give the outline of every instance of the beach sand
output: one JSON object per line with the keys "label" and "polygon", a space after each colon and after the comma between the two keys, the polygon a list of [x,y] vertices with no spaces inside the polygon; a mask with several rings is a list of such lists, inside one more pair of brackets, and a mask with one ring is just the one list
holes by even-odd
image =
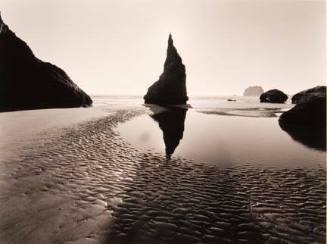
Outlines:
{"label": "beach sand", "polygon": [[[115,130],[117,124],[149,112],[147,108],[140,106],[114,106],[110,108],[93,108],[76,110],[36,111],[16,112],[6,118],[7,124],[3,122],[2,132],[12,130],[6,143],[1,144],[1,150],[6,153],[0,159],[0,243],[8,244],[49,243],[220,243],[325,243],[326,173],[324,167],[303,168],[299,167],[289,168],[259,167],[249,164],[223,168],[213,165],[203,164],[179,158],[172,158],[169,162],[161,153],[141,150],[132,146]],[[50,121],[56,118],[66,123],[49,125],[46,121]],[[20,113],[30,113],[32,119],[26,122],[26,116],[20,117]],[[41,118],[38,123],[30,123],[36,118]],[[16,125],[11,124],[9,117]],[[18,135],[11,136],[14,131]],[[24,124],[29,125],[28,130]]]}

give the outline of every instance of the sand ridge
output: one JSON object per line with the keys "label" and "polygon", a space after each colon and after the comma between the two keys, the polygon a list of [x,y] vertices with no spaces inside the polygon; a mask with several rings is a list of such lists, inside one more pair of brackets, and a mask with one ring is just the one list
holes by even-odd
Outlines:
{"label": "sand ridge", "polygon": [[240,167],[221,168],[180,159],[166,160],[164,156],[157,153],[142,151],[134,148],[125,141],[112,129],[119,123],[145,113],[147,109],[138,107],[114,111],[105,117],[67,129],[57,137],[51,138],[45,143],[18,160],[2,162],[8,166],[8,174],[1,179],[0,205],[0,241],[5,244],[20,243],[217,243],[325,243],[325,199],[326,181],[324,169],[295,168],[291,169],[259,168],[246,164]]}

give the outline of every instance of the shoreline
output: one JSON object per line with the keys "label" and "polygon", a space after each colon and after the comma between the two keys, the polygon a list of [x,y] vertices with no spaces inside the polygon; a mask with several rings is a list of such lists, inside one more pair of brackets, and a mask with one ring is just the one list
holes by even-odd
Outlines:
{"label": "shoreline", "polygon": [[172,159],[169,163],[161,153],[143,151],[135,148],[124,140],[114,129],[117,124],[147,112],[146,108],[138,106],[122,109],[114,108],[109,115],[64,129],[64,133],[48,141],[31,152],[21,157],[19,161],[13,159],[6,162],[11,171],[2,176],[0,199],[0,239],[4,244],[20,243],[153,243],[154,239],[158,243],[195,243],[201,239],[204,243],[248,240],[257,243],[276,240],[323,243],[325,236],[325,212],[321,212],[325,207],[326,173],[325,169],[305,169],[301,168],[287,169],[264,169],[249,165],[236,166],[223,169],[182,159]]}
{"label": "shoreline", "polygon": [[107,115],[111,110],[107,108],[95,107],[90,107],[88,108],[78,108],[56,109],[29,110],[0,113],[0,135],[2,139],[0,142],[0,150],[1,152],[0,161],[5,161],[11,157],[19,156],[25,147],[29,147],[35,143],[43,143],[43,141],[60,135],[64,130],[86,122],[98,119]]}

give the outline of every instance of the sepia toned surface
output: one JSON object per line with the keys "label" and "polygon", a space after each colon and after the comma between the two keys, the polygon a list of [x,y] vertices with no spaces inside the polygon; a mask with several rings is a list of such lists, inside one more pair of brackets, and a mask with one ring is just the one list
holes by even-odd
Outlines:
{"label": "sepia toned surface", "polygon": [[[0,62],[0,107],[7,106],[0,114],[0,244],[201,244],[226,243],[271,244],[326,243],[326,237],[326,76],[326,2],[322,0],[250,0],[123,0],[58,0],[54,1],[32,0],[1,0],[0,9],[3,19],[23,42],[17,39],[4,24],[0,24],[0,42]],[[91,105],[91,100],[77,86],[92,95],[93,107],[7,112],[13,110],[67,107],[86,105]],[[35,59],[29,47],[40,60],[45,60],[59,66],[53,66]],[[58,92],[57,85],[66,87]],[[78,93],[72,94],[66,85]],[[169,35],[166,61],[165,54]]]}
{"label": "sepia toned surface", "polygon": [[[289,134],[281,129],[278,123],[278,117],[261,117],[260,112],[255,114],[258,117],[253,117],[256,111],[250,110],[244,111],[240,110],[240,115],[236,115],[204,114],[191,110],[186,112],[185,124],[183,122],[178,123],[176,112],[171,114],[173,122],[170,122],[166,115],[166,120],[158,124],[152,118],[147,115],[140,116],[119,126],[117,130],[123,137],[135,147],[144,150],[144,149],[153,150],[160,153],[164,153],[166,148],[175,145],[174,134],[180,141],[173,155],[174,156],[208,164],[229,167],[248,163],[260,167],[279,167],[283,168],[310,167],[325,167],[326,155],[323,147],[326,142],[320,141],[320,150],[314,150],[318,147],[311,146],[305,141],[297,141],[292,139]],[[164,143],[163,136],[168,133],[179,128],[184,132],[182,136],[175,132],[168,141]],[[312,134],[312,140],[319,143],[319,139],[318,135]],[[250,115],[247,117],[246,111]],[[160,114],[169,114],[168,112]]]}
{"label": "sepia toned surface", "polygon": [[[259,165],[254,162],[245,162],[241,165],[230,165],[208,164],[172,156],[171,160],[166,159],[164,151],[142,150],[132,145],[115,129],[119,123],[128,123],[150,113],[146,107],[129,105],[136,99],[107,99],[103,98],[95,101],[96,107],[89,110],[100,108],[104,113],[97,118],[88,117],[89,122],[73,123],[67,128],[52,126],[56,133],[30,135],[31,140],[15,153],[16,156],[1,160],[0,201],[0,237],[3,243],[154,243],[261,243],[324,243],[325,233],[325,192],[326,188],[325,169],[313,159],[312,166],[308,164],[283,167],[282,161],[277,168],[273,165]],[[199,101],[195,104],[206,104],[210,107],[214,107],[215,102]],[[184,136],[192,129],[185,126]],[[223,115],[206,115],[213,119]],[[157,128],[162,133],[155,121],[151,121]],[[193,110],[187,113],[199,113]],[[112,103],[111,108],[105,105]],[[276,119],[268,117],[260,119]],[[179,146],[184,145],[182,139]],[[7,116],[14,116],[15,112]]]}
{"label": "sepia toned surface", "polygon": [[176,45],[186,67],[188,92],[189,96],[202,95],[223,95],[242,94],[246,87],[256,85],[262,86],[265,91],[276,88],[288,94],[292,94],[326,82],[326,5],[324,0],[262,0],[258,1],[228,0],[124,0],[98,0],[94,1],[84,0],[57,0],[52,2],[41,0],[1,0],[1,10],[3,18],[16,34],[31,46],[36,56],[59,66],[88,94],[133,94],[144,95],[145,91],[159,76],[163,70],[162,65],[165,59],[166,42],[168,34],[172,33]]}

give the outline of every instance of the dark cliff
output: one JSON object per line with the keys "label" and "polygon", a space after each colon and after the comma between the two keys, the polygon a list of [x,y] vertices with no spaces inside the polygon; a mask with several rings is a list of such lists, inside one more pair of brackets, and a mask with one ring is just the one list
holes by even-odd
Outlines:
{"label": "dark cliff", "polygon": [[16,36],[2,20],[0,15],[0,111],[8,111],[32,109],[53,108],[76,107],[84,107],[92,105],[92,101],[90,97],[76,85],[62,69],[50,63],[44,62],[35,57],[32,51],[26,43]]}

